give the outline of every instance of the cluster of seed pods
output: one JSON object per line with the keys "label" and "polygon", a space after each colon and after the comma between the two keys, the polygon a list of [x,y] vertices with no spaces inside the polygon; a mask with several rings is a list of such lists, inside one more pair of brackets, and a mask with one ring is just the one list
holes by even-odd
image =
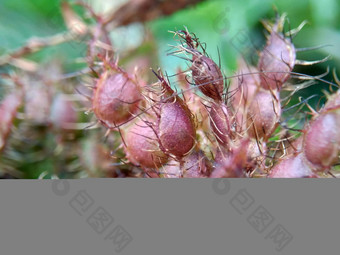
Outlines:
{"label": "cluster of seed pods", "polygon": [[290,77],[296,62],[296,50],[290,37],[283,33],[284,16],[276,19],[275,23],[264,23],[269,33],[266,44],[260,53],[257,67],[240,60],[238,70],[233,77],[225,77],[220,66],[209,57],[196,36],[185,29],[174,33],[180,40],[175,53],[182,53],[189,66],[188,70],[180,71],[178,76],[179,88],[174,89],[161,71],[154,72],[157,82],[148,86],[141,85],[134,76],[124,71],[115,63],[103,59],[103,70],[96,82],[92,98],[92,109],[99,122],[110,130],[119,130],[123,126],[121,134],[126,161],[142,170],[143,175],[149,177],[180,178],[187,177],[191,178],[252,177],[317,177],[320,172],[328,173],[339,160],[340,138],[337,128],[340,123],[340,101],[339,92],[329,97],[328,102],[320,111],[314,113],[313,118],[302,131],[302,136],[291,145],[293,149],[287,150],[278,158],[270,157],[270,140],[275,132],[280,126],[282,116],[281,93]]}
{"label": "cluster of seed pods", "polygon": [[333,165],[337,164],[339,162],[340,140],[338,129],[340,122],[340,95],[339,90],[336,93],[328,97],[328,100],[324,107],[318,112],[313,113],[314,115],[312,119],[303,132],[303,134],[297,142],[293,153],[287,157],[283,158],[272,170],[269,176],[275,178],[288,178],[317,177],[319,173],[329,173]]}

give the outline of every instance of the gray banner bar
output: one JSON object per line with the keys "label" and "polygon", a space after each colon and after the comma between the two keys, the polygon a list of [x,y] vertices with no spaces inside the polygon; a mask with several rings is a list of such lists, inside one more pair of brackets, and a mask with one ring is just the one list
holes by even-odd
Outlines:
{"label": "gray banner bar", "polygon": [[340,186],[337,180],[326,179],[322,180],[303,179],[299,180],[226,179],[214,180],[190,180],[106,179],[85,180],[53,180],[49,181],[15,180],[0,181],[0,254],[12,255],[29,254],[40,255],[80,254],[146,254],[150,255],[199,254],[300,254],[339,254],[340,216]]}

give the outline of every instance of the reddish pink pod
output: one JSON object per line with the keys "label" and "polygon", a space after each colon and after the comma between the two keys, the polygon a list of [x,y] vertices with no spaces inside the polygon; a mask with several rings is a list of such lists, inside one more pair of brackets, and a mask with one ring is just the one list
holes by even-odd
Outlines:
{"label": "reddish pink pod", "polygon": [[260,169],[264,169],[265,168],[265,164],[267,152],[267,146],[265,142],[258,141],[255,139],[250,139],[247,152],[249,164],[247,165],[249,165],[248,169],[251,170],[253,170],[257,165]]}
{"label": "reddish pink pod", "polygon": [[179,158],[184,156],[192,149],[195,144],[195,128],[194,123],[192,119],[191,114],[188,109],[184,106],[183,102],[180,102],[177,97],[177,100],[173,102],[161,104],[161,108],[159,122],[159,137],[161,144],[164,149],[166,153],[172,154]]}
{"label": "reddish pink pod", "polygon": [[261,81],[261,85],[264,89],[271,90],[280,90],[282,86],[290,77],[290,73],[293,69],[295,64],[296,58],[296,53],[295,48],[289,38],[285,38],[282,34],[277,32],[273,29],[269,37],[266,45],[262,51],[260,55],[258,66],[259,71],[263,72],[260,76]]}
{"label": "reddish pink pod", "polygon": [[232,79],[228,90],[231,95],[232,102],[234,109],[238,111],[242,111],[246,109],[248,105],[252,100],[256,93],[260,85],[260,76],[256,67],[250,66],[241,63],[241,65],[236,73],[237,77]]}
{"label": "reddish pink pod", "polygon": [[188,154],[195,144],[196,134],[196,129],[192,114],[184,101],[180,97],[176,95],[162,75],[157,75],[163,88],[163,95],[160,104],[160,110],[158,122],[158,136],[160,141],[161,149],[167,154],[171,154],[179,159]]}
{"label": "reddish pink pod", "polygon": [[210,126],[218,142],[222,145],[226,147],[230,146],[231,142],[235,137],[234,133],[235,129],[235,122],[233,118],[231,117],[231,113],[227,106],[222,103],[219,104],[213,103],[210,110],[209,114],[210,118]]}
{"label": "reddish pink pod", "polygon": [[125,133],[124,138],[126,145],[125,150],[127,158],[135,165],[139,166],[139,165],[145,168],[158,168],[167,162],[168,158],[161,150],[159,147],[159,143],[156,135],[154,131],[150,126],[139,120]]}
{"label": "reddish pink pod", "polygon": [[336,93],[332,94],[329,97],[328,95],[328,99],[327,102],[322,110],[323,111],[325,111],[339,108],[340,106],[340,90],[337,90]]}
{"label": "reddish pink pod", "polygon": [[106,71],[101,76],[96,86],[94,93],[92,102],[93,104],[93,111],[100,122],[109,128],[114,128],[128,121],[132,116],[132,115],[138,111],[138,107],[142,99],[139,88],[136,82],[130,78],[127,74],[122,72],[118,73],[113,73]]}
{"label": "reddish pink pod", "polygon": [[248,121],[248,133],[250,137],[257,138],[263,138],[267,140],[274,131],[280,119],[281,115],[281,107],[280,103],[279,94],[277,91],[259,90],[256,94],[249,107],[247,115]]}
{"label": "reddish pink pod", "polygon": [[164,178],[180,178],[182,177],[182,173],[179,162],[175,160],[170,160],[167,164],[162,167],[161,171]]}
{"label": "reddish pink pod", "polygon": [[199,90],[206,96],[216,101],[221,101],[224,88],[224,78],[220,69],[214,61],[208,57],[197,52],[193,54],[193,62],[191,67],[193,80],[198,87],[199,85]]}
{"label": "reddish pink pod", "polygon": [[184,158],[183,159],[184,163],[183,163],[181,168],[183,173],[183,177],[186,178],[204,178],[209,177],[212,171],[212,166],[210,162],[207,158],[202,151],[195,151]]}
{"label": "reddish pink pod", "polygon": [[13,121],[19,108],[22,103],[22,99],[23,100],[21,91],[19,92],[14,92],[10,94],[7,95],[3,100],[0,105],[0,152],[4,147],[6,143],[7,138],[11,131],[11,129],[13,125]]}
{"label": "reddish pink pod", "polygon": [[305,159],[303,158],[303,154],[298,154],[297,156],[293,155],[285,159],[280,162],[273,168],[268,176],[270,178],[302,178],[313,177],[317,177],[312,171],[310,167],[307,163]]}
{"label": "reddish pink pod", "polygon": [[239,178],[246,177],[246,171],[249,166],[250,161],[248,153],[249,147],[249,141],[250,140],[246,139],[241,141],[239,145],[230,152],[220,151],[217,156],[215,168],[211,174],[210,178]]}
{"label": "reddish pink pod", "polygon": [[305,155],[307,160],[312,163],[316,170],[328,170],[331,166],[339,161],[338,157],[340,150],[340,135],[339,131],[340,121],[340,114],[339,110],[334,112],[327,112],[320,115],[312,122],[306,133],[303,146]]}

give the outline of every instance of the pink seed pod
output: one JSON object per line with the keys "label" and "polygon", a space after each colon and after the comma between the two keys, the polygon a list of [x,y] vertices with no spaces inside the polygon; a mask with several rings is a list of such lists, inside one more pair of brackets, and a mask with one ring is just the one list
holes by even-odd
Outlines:
{"label": "pink seed pod", "polygon": [[299,153],[296,157],[295,155],[289,156],[290,157],[284,159],[280,162],[273,168],[268,176],[270,178],[302,178],[313,177],[317,177],[312,171],[310,167],[307,163],[305,159],[303,158],[303,154]]}
{"label": "pink seed pod", "polygon": [[184,158],[183,157],[183,162],[181,168],[183,173],[183,177],[186,178],[205,178],[210,176],[212,170],[212,166],[210,162],[207,158],[202,151],[195,151]]}
{"label": "pink seed pod", "polygon": [[78,118],[78,114],[75,109],[71,101],[67,99],[67,95],[62,95],[60,94],[56,96],[52,105],[50,116],[50,120],[53,125],[56,129],[72,129],[77,122]]}
{"label": "pink seed pod", "polygon": [[305,135],[303,147],[306,158],[313,166],[317,171],[329,170],[331,166],[339,161],[338,157],[340,150],[340,135],[339,131],[340,121],[340,108],[339,110],[330,112],[325,112],[317,117],[311,124],[307,130]]}
{"label": "pink seed pod", "polygon": [[176,95],[162,75],[157,75],[160,81],[162,87],[164,91],[162,99],[160,103],[160,110],[158,124],[158,136],[160,140],[161,147],[165,153],[173,155],[179,159],[183,157],[188,154],[195,144],[195,139],[196,133],[195,124],[193,120],[192,114],[185,103],[180,97]]}
{"label": "pink seed pod", "polygon": [[295,48],[289,38],[284,38],[284,36],[276,31],[278,29],[273,29],[267,41],[267,43],[260,55],[258,66],[259,71],[264,73],[260,74],[261,84],[264,89],[271,90],[280,90],[282,86],[290,77],[290,73],[293,69],[295,64],[296,57],[296,53]]}
{"label": "pink seed pod", "polygon": [[167,162],[168,158],[160,149],[158,140],[153,128],[141,120],[139,120],[130,127],[128,131],[125,132],[124,136],[124,140],[126,144],[125,150],[127,158],[135,165],[140,166],[144,168],[158,168]]}
{"label": "pink seed pod", "polygon": [[232,79],[228,90],[232,97],[232,104],[235,110],[240,111],[247,108],[251,102],[257,91],[260,85],[260,76],[256,67],[248,66],[244,63],[240,61],[239,67],[236,75],[237,77]]}
{"label": "pink seed pod", "polygon": [[6,142],[6,141],[11,131],[12,125],[13,127],[13,122],[16,116],[18,109],[22,103],[23,97],[22,95],[21,90],[7,95],[0,104],[0,153],[5,146]]}
{"label": "pink seed pod", "polygon": [[218,159],[216,159],[216,163],[215,168],[212,173],[210,177],[213,178],[237,178],[246,177],[246,171],[249,166],[250,161],[248,157],[249,139],[242,140],[237,148],[233,148],[233,150],[229,153],[223,151],[219,152]]}
{"label": "pink seed pod", "polygon": [[159,122],[159,137],[161,144],[164,149],[166,153],[172,154],[179,158],[184,156],[192,149],[195,144],[195,127],[193,122],[191,116],[182,104],[177,100],[170,103],[165,103],[161,106],[161,110]]}
{"label": "pink seed pod", "polygon": [[327,101],[325,105],[321,111],[321,112],[330,110],[339,108],[340,106],[340,90],[338,90],[333,94],[329,95]]}
{"label": "pink seed pod", "polygon": [[208,112],[205,107],[202,103],[202,101],[201,97],[196,94],[191,88],[190,90],[190,83],[187,81],[186,76],[181,69],[178,69],[178,76],[177,78],[180,88],[183,89],[183,96],[188,107],[191,112],[195,114],[195,118],[197,126],[197,130],[208,130],[209,128],[209,122],[207,121],[209,118]]}
{"label": "pink seed pod", "polygon": [[220,69],[216,63],[211,59],[209,57],[205,56],[198,52],[194,52],[193,55],[193,62],[191,67],[193,80],[198,87],[199,85],[199,90],[206,96],[216,101],[221,101],[224,88],[224,78]]}
{"label": "pink seed pod", "polygon": [[171,159],[167,164],[163,166],[161,170],[163,179],[164,178],[181,178],[182,176],[182,172],[180,167],[180,163],[178,161]]}
{"label": "pink seed pod", "polygon": [[221,145],[225,147],[229,147],[231,145],[232,141],[235,137],[235,122],[231,116],[230,110],[223,103],[219,104],[213,103],[211,107],[209,115],[210,115],[210,126],[217,140]]}
{"label": "pink seed pod", "polygon": [[237,125],[238,132],[244,132],[247,128],[247,111],[249,106],[257,92],[260,88],[260,79],[258,71],[255,67],[249,66],[243,61],[239,61],[239,68],[235,76],[231,81],[228,91],[231,101],[235,118]]}
{"label": "pink seed pod", "polygon": [[99,121],[108,128],[112,129],[127,122],[132,116],[132,115],[138,111],[138,105],[142,99],[139,88],[136,82],[129,77],[126,73],[122,72],[116,73],[112,73],[106,70],[101,76],[97,83],[92,100],[92,107],[95,114]]}
{"label": "pink seed pod", "polygon": [[247,155],[248,155],[249,166],[248,169],[251,170],[252,170],[252,168],[257,166],[264,170],[265,166],[265,162],[267,153],[267,147],[266,143],[262,141],[258,141],[255,139],[250,139],[248,147]]}
{"label": "pink seed pod", "polygon": [[280,119],[281,115],[281,107],[279,97],[279,93],[276,91],[263,90],[259,90],[256,94],[252,102],[249,107],[247,116],[248,120],[248,133],[250,137],[257,138],[263,138],[267,140],[274,131]]}

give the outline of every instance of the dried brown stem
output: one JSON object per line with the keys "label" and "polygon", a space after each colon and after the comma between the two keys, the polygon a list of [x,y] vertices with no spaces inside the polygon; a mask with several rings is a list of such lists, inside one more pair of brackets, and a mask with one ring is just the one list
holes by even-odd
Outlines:
{"label": "dried brown stem", "polygon": [[188,6],[204,1],[205,0],[167,0],[163,1],[157,0],[129,0],[129,1],[116,10],[109,14],[107,18],[104,20],[104,24],[108,24],[114,22],[116,26],[123,26],[128,25],[135,22],[144,22],[148,21],[153,20],[162,16],[167,16]]}

